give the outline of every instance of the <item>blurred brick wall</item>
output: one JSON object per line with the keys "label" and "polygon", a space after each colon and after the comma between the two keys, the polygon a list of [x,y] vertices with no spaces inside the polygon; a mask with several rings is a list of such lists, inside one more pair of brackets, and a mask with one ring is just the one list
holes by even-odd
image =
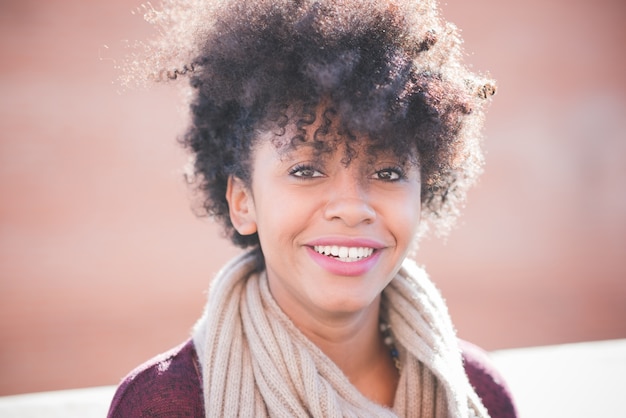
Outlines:
{"label": "blurred brick wall", "polygon": [[[202,309],[209,279],[236,250],[218,237],[219,230],[209,221],[195,219],[189,208],[189,195],[179,172],[186,158],[175,142],[185,123],[175,92],[166,88],[118,93],[112,59],[127,40],[144,39],[149,29],[133,11],[135,1],[0,0],[0,323],[0,395],[114,383],[139,362],[182,341]],[[500,86],[487,120],[487,170],[479,186],[472,193],[463,219],[445,244],[432,238],[423,242],[418,256],[444,293],[460,335],[489,349],[626,337],[626,103],[625,6],[619,1],[499,2],[495,0],[449,1],[443,7],[444,15],[462,28],[469,60],[476,70],[491,72]]]}

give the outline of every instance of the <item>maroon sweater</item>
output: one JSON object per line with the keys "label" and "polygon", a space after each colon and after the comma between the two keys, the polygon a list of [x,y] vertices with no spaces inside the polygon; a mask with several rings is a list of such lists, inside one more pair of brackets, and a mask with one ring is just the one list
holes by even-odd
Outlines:
{"label": "maroon sweater", "polygon": [[[193,342],[189,340],[179,346],[148,361],[134,370],[122,381],[115,394],[108,414],[108,418],[161,417],[204,417],[203,395],[200,370]],[[490,363],[486,354],[480,348],[462,341],[464,365],[470,381],[492,418],[513,418],[517,416],[512,398],[503,380]]]}

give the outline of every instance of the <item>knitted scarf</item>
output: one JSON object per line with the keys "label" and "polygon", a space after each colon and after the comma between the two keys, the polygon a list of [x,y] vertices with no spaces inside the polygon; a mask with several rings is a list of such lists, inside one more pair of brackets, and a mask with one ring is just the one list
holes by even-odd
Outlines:
{"label": "knitted scarf", "polygon": [[409,260],[405,261],[400,271],[383,292],[380,314],[391,327],[401,362],[401,372],[393,409],[376,404],[363,396],[332,361],[316,346],[301,333],[279,307],[271,295],[265,273],[255,271],[255,255],[246,252],[226,265],[211,284],[204,314],[194,328],[193,339],[201,367],[205,412],[207,417],[401,417],[488,417],[486,410],[472,388],[464,371],[456,336],[443,299],[424,271]]}

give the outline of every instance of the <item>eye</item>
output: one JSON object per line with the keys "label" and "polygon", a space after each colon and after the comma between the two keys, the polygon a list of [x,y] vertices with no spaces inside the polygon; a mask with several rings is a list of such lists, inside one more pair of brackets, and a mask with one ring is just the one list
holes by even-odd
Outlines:
{"label": "eye", "polygon": [[310,178],[321,177],[324,175],[312,166],[308,165],[298,165],[289,170],[289,174],[295,177],[304,178]]}
{"label": "eye", "polygon": [[401,168],[397,167],[389,167],[376,171],[372,176],[372,178],[379,180],[390,182],[396,181],[405,178],[404,172]]}

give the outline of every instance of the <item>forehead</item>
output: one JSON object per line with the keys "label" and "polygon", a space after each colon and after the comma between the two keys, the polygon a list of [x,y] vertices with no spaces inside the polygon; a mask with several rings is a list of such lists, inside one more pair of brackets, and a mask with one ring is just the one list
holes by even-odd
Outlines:
{"label": "forehead", "polygon": [[379,158],[393,158],[404,163],[417,163],[417,153],[415,145],[403,138],[397,138],[390,134],[372,134],[351,130],[346,122],[342,121],[334,107],[324,103],[320,103],[314,107],[301,106],[288,108],[281,117],[277,118],[258,135],[259,142],[271,141],[278,154],[286,158],[295,154],[306,154],[311,158],[322,159],[332,156],[339,152],[343,153],[342,160],[346,165],[356,158],[360,159],[375,160]]}
{"label": "forehead", "polygon": [[330,136],[323,138],[315,138],[284,135],[277,136],[268,136],[265,141],[260,141],[258,145],[267,144],[274,149],[279,160],[283,162],[289,162],[296,159],[304,159],[310,161],[322,162],[340,157],[341,163],[346,167],[352,164],[359,164],[372,165],[380,161],[393,160],[394,164],[409,165],[417,165],[417,159],[413,154],[395,152],[390,148],[385,147],[377,142],[365,137],[353,136]]}

